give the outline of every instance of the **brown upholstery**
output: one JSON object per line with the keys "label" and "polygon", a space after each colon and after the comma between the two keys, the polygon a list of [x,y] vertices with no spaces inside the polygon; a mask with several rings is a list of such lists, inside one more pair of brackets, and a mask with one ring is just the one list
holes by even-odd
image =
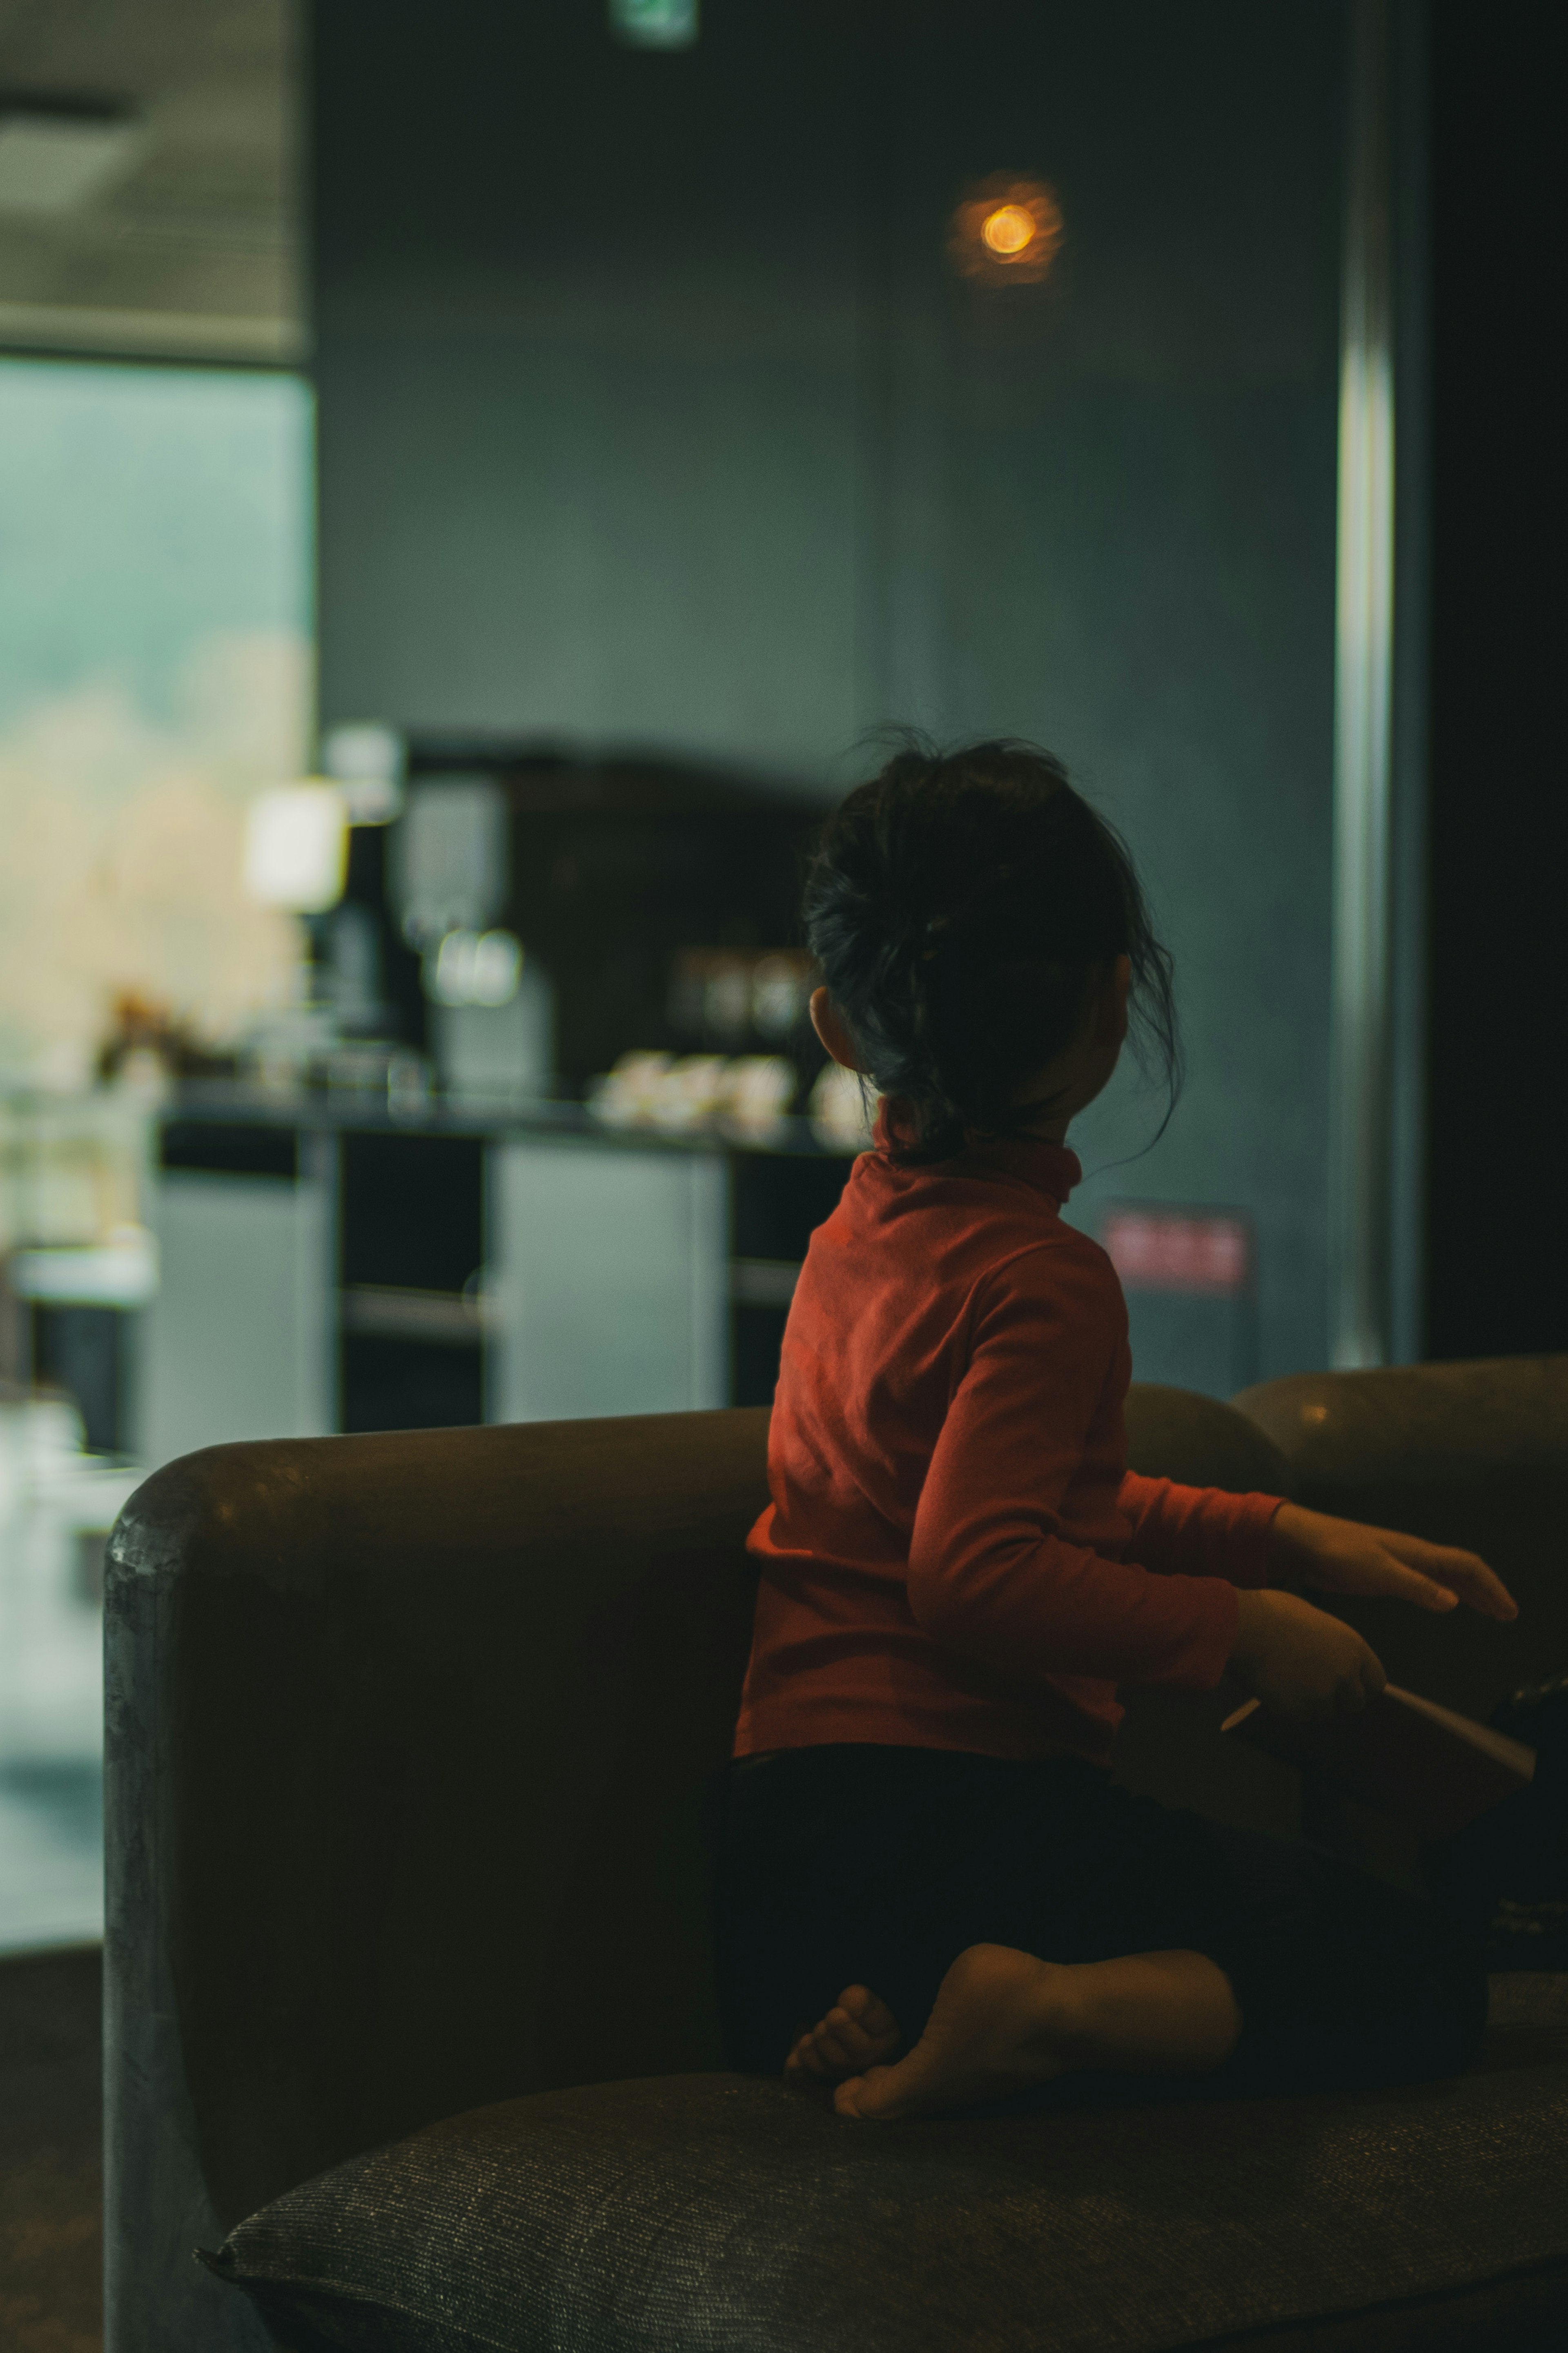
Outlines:
{"label": "brown upholstery", "polygon": [[[1464,1610],[1439,1617],[1397,1602],[1323,1598],[1325,1604],[1363,1631],[1394,1682],[1483,1720],[1509,1691],[1568,1666],[1568,1553],[1563,1532],[1563,1496],[1568,1491],[1568,1356],[1555,1356],[1296,1376],[1243,1392],[1234,1403],[1289,1462],[1292,1495],[1310,1507],[1477,1550],[1489,1559],[1521,1605],[1518,1620],[1507,1625]],[[1415,1836],[1321,1788],[1308,1788],[1302,1829],[1402,1885],[1418,1886]],[[1281,1796],[1292,1778],[1276,1766]]]}
{"label": "brown upholstery", "polygon": [[1166,1385],[1133,1384],[1125,1409],[1131,1467],[1146,1476],[1169,1478],[1184,1483],[1217,1486],[1233,1493],[1291,1493],[1292,1472],[1283,1451],[1264,1426],[1215,1398]]}
{"label": "brown upholstery", "polygon": [[[742,1535],[764,1497],[765,1413],[731,1412],[223,1447],[169,1466],[138,1491],[114,1535],[108,1584],[109,2220],[111,2353],[225,2353],[266,2343],[243,2301],[193,2270],[189,2251],[325,2165],[456,2111],[559,2085],[710,2068],[719,2058],[708,1960],[706,1814],[728,1745],[749,1630],[752,1590]],[[1278,1479],[1265,1399],[1251,1396],[1247,1420],[1213,1402],[1170,1393],[1132,1402],[1137,1467],[1247,1486]],[[1446,1501],[1470,1515],[1461,1413],[1439,1463]],[[1497,1674],[1560,1663],[1523,1628]],[[1488,1457],[1478,1477],[1510,1532],[1510,1487]],[[1144,1765],[1179,1796],[1155,1740]]]}
{"label": "brown upholstery", "polygon": [[1245,1391],[1234,1403],[1280,1450],[1289,1466],[1296,1500],[1317,1509],[1476,1549],[1487,1557],[1521,1602],[1520,1619],[1508,1626],[1474,1617],[1441,1618],[1385,1600],[1334,1604],[1376,1647],[1393,1680],[1482,1718],[1508,1691],[1552,1665],[1568,1664],[1568,1572],[1563,1517],[1568,1488],[1568,1356],[1300,1375]]}
{"label": "brown upholstery", "polygon": [[1458,2079],[1371,2094],[869,2126],[837,2118],[824,2096],[773,2080],[721,2073],[638,2081],[531,2096],[452,2119],[335,2168],[241,2224],[217,2259],[222,2274],[258,2298],[290,2348],[305,2340],[410,2353],[1153,2353],[1218,2341],[1226,2353],[1279,2353],[1281,2343],[1355,2353],[1528,2353],[1568,2302],[1568,1979],[1500,1978],[1503,2003],[1530,2001],[1535,2031],[1493,2032],[1483,2066]]}
{"label": "brown upholstery", "polygon": [[[1568,1665],[1568,1560],[1562,1528],[1568,1479],[1568,1356],[1297,1376],[1249,1389],[1213,1415],[1244,1419],[1266,1448],[1252,1457],[1186,1409],[1200,1402],[1179,1391],[1134,1388],[1128,1419],[1137,1468],[1195,1478],[1194,1462],[1215,1462],[1212,1484],[1271,1486],[1312,1508],[1479,1550],[1520,1601],[1520,1618],[1507,1626],[1466,1611],[1437,1617],[1400,1603],[1321,1599],[1367,1636],[1393,1680],[1483,1720],[1510,1690]],[[1226,1686],[1215,1694],[1129,1690],[1115,1774],[1129,1786],[1240,1825],[1289,1836],[1306,1831],[1402,1884],[1416,1885],[1414,1838],[1320,1788],[1305,1792],[1296,1771],[1254,1752],[1242,1756],[1216,1739],[1217,1725],[1238,1695]]]}
{"label": "brown upholstery", "polygon": [[231,2343],[231,2301],[193,2272],[189,2253],[268,2198],[350,2151],[481,2100],[595,2078],[709,2067],[720,2057],[707,1952],[703,1800],[727,1751],[749,1637],[752,1588],[742,1538],[765,1496],[765,1410],[219,1447],[169,1466],[138,1491],[113,1537],[108,1588],[109,2284],[117,2353],[203,2353]]}

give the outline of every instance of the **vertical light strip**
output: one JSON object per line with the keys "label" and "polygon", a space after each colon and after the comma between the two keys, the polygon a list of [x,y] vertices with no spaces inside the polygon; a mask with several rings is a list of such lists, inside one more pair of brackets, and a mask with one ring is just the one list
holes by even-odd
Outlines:
{"label": "vertical light strip", "polygon": [[1330,1167],[1330,1350],[1336,1369],[1376,1366],[1387,1354],[1389,1236],[1391,735],[1394,492],[1389,164],[1389,0],[1351,0],[1347,177],[1342,271],[1338,474]]}

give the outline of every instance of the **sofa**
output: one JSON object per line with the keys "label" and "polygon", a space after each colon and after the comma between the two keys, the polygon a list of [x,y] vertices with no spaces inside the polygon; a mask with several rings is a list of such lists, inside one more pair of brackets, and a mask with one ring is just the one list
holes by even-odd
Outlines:
{"label": "sofa", "polygon": [[[108,2353],[315,2353],[335,2345],[505,2353],[1152,2353],[1181,2344],[1348,2353],[1541,2353],[1568,2337],[1568,1980],[1505,1954],[1482,2061],[1458,2082],[1346,2097],[1178,2105],[1138,2099],[1106,2113],[856,2127],[808,2090],[724,2071],[710,1956],[711,1857],[754,1590],[742,1539],[765,1495],[764,1409],[226,1445],[168,1465],[132,1497],[111,1538],[106,1595]],[[1394,1678],[1474,1715],[1568,1662],[1568,1586],[1559,1520],[1568,1454],[1568,1356],[1298,1377],[1247,1391],[1231,1406],[1172,1389],[1133,1389],[1129,1430],[1135,1468],[1235,1489],[1257,1488],[1484,1549],[1521,1602],[1515,1625],[1347,1603]],[[1117,1771],[1131,1786],[1287,1835],[1305,1831],[1406,1882],[1415,1858],[1390,1828],[1219,1736],[1226,1694],[1130,1693]]]}

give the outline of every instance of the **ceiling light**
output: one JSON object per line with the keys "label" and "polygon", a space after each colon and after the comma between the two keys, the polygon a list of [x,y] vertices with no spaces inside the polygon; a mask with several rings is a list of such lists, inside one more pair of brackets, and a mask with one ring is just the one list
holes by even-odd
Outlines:
{"label": "ceiling light", "polygon": [[987,247],[996,255],[1009,259],[1022,252],[1037,236],[1036,225],[1028,209],[1016,203],[1009,203],[995,209],[984,221],[981,233]]}
{"label": "ceiling light", "polygon": [[699,0],[610,0],[610,24],[616,36],[632,45],[647,47],[670,48],[689,47],[696,41],[699,29]]}
{"label": "ceiling light", "polygon": [[68,214],[88,206],[124,174],[139,158],[148,140],[145,127],[121,109],[90,103],[12,98],[0,93],[0,213],[44,216]]}
{"label": "ceiling light", "polygon": [[1065,230],[1060,206],[1053,189],[1045,182],[1000,173],[969,189],[952,215],[948,241],[949,256],[962,275],[984,284],[1037,284],[1045,279],[1061,246]]}

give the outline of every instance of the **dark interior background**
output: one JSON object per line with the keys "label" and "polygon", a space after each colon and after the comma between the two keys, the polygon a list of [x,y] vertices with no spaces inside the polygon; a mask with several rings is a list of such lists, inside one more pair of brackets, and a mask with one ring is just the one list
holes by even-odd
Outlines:
{"label": "dark interior background", "polygon": [[1435,0],[1431,18],[1431,688],[1426,1087],[1426,1351],[1438,1358],[1568,1349],[1568,1254],[1563,1245],[1563,950],[1568,843],[1563,679],[1568,613],[1563,552],[1568,524],[1562,392],[1562,287],[1565,215],[1562,116],[1563,25],[1552,12],[1518,5],[1483,12],[1468,0]]}
{"label": "dark interior background", "polygon": [[[1258,1377],[1325,1361],[1325,1154],[1342,15],[1312,0],[1005,5],[1003,0],[914,0],[898,8],[801,0],[705,0],[700,42],[675,54],[625,48],[585,0],[447,0],[438,35],[424,0],[333,0],[315,18],[315,296],[320,406],[322,720],[367,718],[700,758],[766,787],[834,795],[864,764],[863,733],[884,721],[1037,736],[1059,751],[1132,839],[1176,951],[1190,1051],[1188,1091],[1163,1141],[1124,1166],[1158,1122],[1159,1103],[1127,1087],[1085,1131],[1084,1223],[1113,1197],[1237,1207],[1258,1229]],[[1037,293],[969,288],[946,261],[946,223],[971,182],[1006,168],[1050,181],[1067,221],[1061,260]]]}

